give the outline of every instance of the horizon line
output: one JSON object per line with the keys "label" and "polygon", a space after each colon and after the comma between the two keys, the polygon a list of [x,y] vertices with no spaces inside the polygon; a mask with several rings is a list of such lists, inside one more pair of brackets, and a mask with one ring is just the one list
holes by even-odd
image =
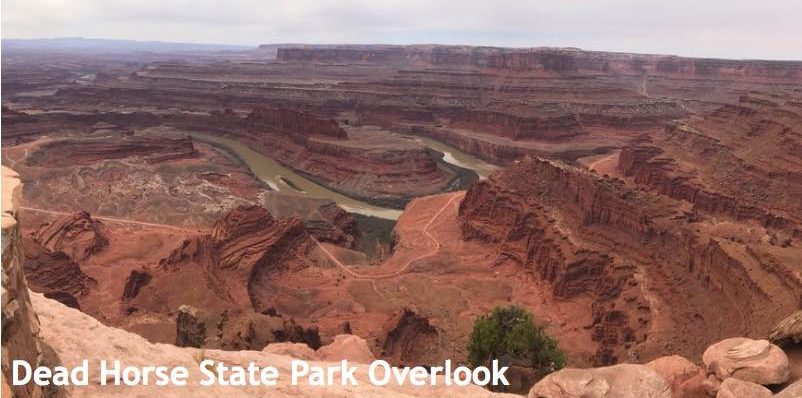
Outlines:
{"label": "horizon line", "polygon": [[218,42],[209,42],[151,39],[110,38],[74,36],[59,36],[55,37],[0,37],[0,41],[44,41],[67,40],[110,41],[145,43],[156,43],[193,46],[224,46],[257,49],[261,46],[279,46],[283,45],[292,46],[390,46],[404,47],[427,46],[462,47],[475,47],[520,50],[545,49],[559,49],[586,52],[594,52],[616,54],[621,54],[701,59],[741,61],[800,62],[802,62],[802,58],[797,59],[781,58],[741,58],[731,57],[682,55],[670,53],[626,51],[618,50],[590,49],[567,45],[563,46],[554,45],[536,46],[512,46],[477,44],[412,43],[385,43],[375,42],[371,43],[341,42],[336,43],[292,41],[270,42],[254,44],[238,44]]}

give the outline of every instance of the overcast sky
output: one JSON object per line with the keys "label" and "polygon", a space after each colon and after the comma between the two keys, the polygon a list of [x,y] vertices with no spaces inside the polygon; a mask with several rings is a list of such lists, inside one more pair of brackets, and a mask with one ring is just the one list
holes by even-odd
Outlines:
{"label": "overcast sky", "polygon": [[82,37],[257,45],[263,43],[381,43],[402,44],[427,43],[489,45],[518,47],[571,46],[585,49],[735,58],[802,59],[802,0],[727,1],[723,0],[542,0],[514,1],[492,0],[475,1],[397,0],[157,0],[2,0],[2,38]]}

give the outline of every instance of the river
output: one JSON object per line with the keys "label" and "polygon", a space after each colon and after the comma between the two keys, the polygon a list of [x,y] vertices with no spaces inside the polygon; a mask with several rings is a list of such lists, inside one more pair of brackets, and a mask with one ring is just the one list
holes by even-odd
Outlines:
{"label": "river", "polygon": [[448,163],[476,172],[482,179],[486,178],[493,172],[499,169],[499,166],[487,162],[477,158],[458,149],[427,137],[417,136],[409,136],[405,135],[404,138],[415,140],[425,146],[443,153],[444,155],[443,160]]}
{"label": "river", "polygon": [[[377,206],[361,201],[331,190],[314,182],[284,166],[275,160],[256,151],[241,142],[229,138],[192,132],[192,136],[200,141],[215,145],[226,149],[246,164],[255,176],[277,191],[282,192],[332,200],[345,210],[350,212],[387,219],[396,219],[402,214],[401,210]],[[444,161],[460,167],[474,170],[482,179],[497,167],[449,146],[424,137],[414,136],[403,136],[406,138],[415,140],[426,146],[444,153]]]}

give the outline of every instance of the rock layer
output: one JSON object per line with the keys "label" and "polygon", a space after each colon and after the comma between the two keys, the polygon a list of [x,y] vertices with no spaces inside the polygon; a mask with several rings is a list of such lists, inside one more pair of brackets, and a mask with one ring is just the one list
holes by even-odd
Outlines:
{"label": "rock layer", "polygon": [[688,58],[663,55],[639,55],[585,51],[577,49],[545,48],[520,49],[462,46],[413,46],[378,46],[371,48],[351,46],[341,46],[337,48],[279,48],[276,55],[279,60],[295,62],[379,62],[391,64],[396,63],[426,62],[439,66],[470,66],[534,72],[575,73],[587,72],[604,74],[608,73],[649,72],[667,75],[695,75],[724,77],[728,76],[735,77],[747,76],[752,77],[796,79],[802,78],[802,63],[790,61],[746,61]]}
{"label": "rock layer", "polygon": [[[632,188],[622,181],[605,177],[557,162],[537,159],[526,159],[477,184],[469,190],[460,208],[463,237],[495,247],[497,263],[513,263],[550,287],[552,296],[574,300],[590,297],[593,323],[589,325],[594,340],[600,344],[595,361],[603,365],[623,360],[622,351],[640,358],[653,358],[672,340],[682,355],[695,356],[723,332],[765,334],[782,314],[776,300],[795,305],[800,291],[794,280],[778,277],[786,266],[779,265],[778,258],[768,256],[761,263],[772,261],[763,275],[755,270],[751,259],[741,257],[739,249],[758,256],[756,249],[735,245],[713,220],[697,219],[673,199]],[[721,310],[742,314],[744,322],[722,314]],[[673,298],[680,290],[684,297],[697,297],[679,303]],[[663,322],[667,325],[687,325],[682,328],[660,327]],[[750,299],[744,302],[740,294],[749,294]],[[663,348],[650,345],[660,340]]]}
{"label": "rock layer", "polygon": [[96,139],[87,141],[83,140],[65,140],[61,142],[46,144],[36,152],[32,154],[30,160],[31,164],[38,165],[46,163],[48,167],[70,165],[83,165],[109,159],[121,159],[134,156],[141,157],[145,162],[155,163],[195,157],[197,152],[190,137],[170,138],[142,136],[125,136],[117,138],[113,141]]}
{"label": "rock layer", "polygon": [[[765,226],[786,230],[786,236],[778,239],[777,245],[781,245],[799,229],[802,191],[802,175],[797,167],[802,161],[802,131],[798,127],[802,119],[802,113],[789,97],[753,94],[741,97],[738,104],[724,106],[699,118],[674,122],[667,125],[662,133],[654,136],[651,144],[624,148],[619,158],[619,169],[627,176],[631,176],[635,183],[648,186],[666,195],[692,203],[696,211],[724,215],[741,220],[754,220]],[[753,155],[759,149],[761,156]]]}
{"label": "rock layer", "polygon": [[47,225],[42,226],[33,237],[34,241],[51,252],[64,251],[73,260],[80,261],[103,249],[109,243],[102,230],[102,223],[92,218],[88,212],[78,212],[70,216],[62,217]]}
{"label": "rock layer", "polygon": [[37,292],[46,294],[58,292],[66,293],[76,297],[87,295],[97,282],[82,272],[80,266],[62,251],[52,252],[26,239],[26,251],[23,269],[30,288]]}
{"label": "rock layer", "polygon": [[[577,217],[585,224],[621,224],[633,231],[645,230],[637,215],[625,210],[627,204],[610,194],[618,187],[603,181],[597,181],[581,172],[542,160],[527,159],[503,173],[494,175],[486,182],[481,182],[470,189],[460,207],[464,238],[484,241],[498,246],[498,262],[510,261],[552,286],[552,294],[563,299],[573,299],[585,296],[592,297],[593,338],[601,344],[595,359],[600,364],[616,363],[619,354],[613,347],[631,346],[644,340],[644,333],[650,321],[647,301],[632,287],[638,284],[633,266],[619,261],[607,254],[582,246],[562,229],[550,206],[562,202],[564,210],[560,216],[566,225],[570,217]],[[618,300],[629,302],[629,307],[641,308],[633,314],[614,309]]]}
{"label": "rock layer", "polygon": [[661,376],[653,370],[643,365],[622,364],[608,367],[589,369],[579,369],[567,368],[548,375],[534,386],[528,394],[528,398],[570,398],[574,397],[645,398],[671,398],[671,391]]}
{"label": "rock layer", "polygon": [[[272,307],[270,293],[262,285],[275,274],[302,269],[311,265],[306,255],[314,243],[298,219],[274,219],[264,208],[257,206],[241,206],[228,213],[216,222],[210,233],[184,240],[155,268],[131,273],[125,289],[126,307],[166,316],[180,308],[196,307],[195,311],[179,311],[177,322],[178,340],[185,344],[218,347],[229,349],[261,348],[270,341],[302,341],[319,345],[319,338],[314,330],[303,328],[282,317],[266,315]],[[191,337],[196,330],[206,330],[203,337]],[[187,289],[178,290],[169,288],[177,283],[185,285]]]}
{"label": "rock layer", "polygon": [[167,122],[182,128],[202,131],[227,136],[248,144],[255,150],[273,158],[308,178],[334,190],[373,203],[389,207],[400,208],[413,197],[447,190],[457,177],[453,172],[439,164],[435,155],[423,147],[405,145],[400,148],[393,147],[392,142],[381,145],[362,145],[360,139],[350,139],[343,129],[334,120],[287,109],[274,109],[257,107],[243,117],[232,111],[214,112],[209,116],[184,115],[171,118]]}
{"label": "rock layer", "polygon": [[[447,357],[462,361],[473,318],[497,306],[519,303],[530,309],[567,352],[572,365],[642,362],[677,352],[695,362],[706,345],[727,335],[760,338],[800,303],[800,133],[800,62],[731,61],[558,49],[510,49],[452,46],[271,46],[233,54],[110,55],[102,59],[60,54],[18,54],[4,59],[3,159],[37,184],[26,187],[28,205],[48,211],[83,208],[104,219],[103,230],[113,247],[88,254],[79,241],[61,247],[105,288],[80,299],[80,306],[103,321],[172,343],[180,333],[199,336],[192,344],[229,349],[257,348],[278,341],[304,341],[315,346],[346,329],[367,337],[374,351],[399,364],[431,364]],[[263,188],[226,153],[174,132],[198,131],[238,140],[326,186],[354,196],[398,207],[413,197],[458,188],[452,168],[439,161],[440,155],[402,136],[412,134],[428,135],[510,168],[474,186],[464,196],[456,193],[413,200],[395,230],[394,254],[375,266],[349,249],[349,221],[336,211],[301,221],[267,217],[237,205],[261,202]],[[667,365],[672,388],[686,388],[691,367],[681,361]],[[79,290],[74,268],[59,267],[69,279],[47,275],[40,280]],[[188,327],[174,316],[183,304],[198,308]],[[27,210],[28,232],[53,214]],[[230,209],[237,209],[210,232],[201,230]],[[31,96],[21,90],[54,88],[51,95]],[[335,245],[313,243],[302,230]],[[714,376],[706,386],[714,391],[722,383]]]}

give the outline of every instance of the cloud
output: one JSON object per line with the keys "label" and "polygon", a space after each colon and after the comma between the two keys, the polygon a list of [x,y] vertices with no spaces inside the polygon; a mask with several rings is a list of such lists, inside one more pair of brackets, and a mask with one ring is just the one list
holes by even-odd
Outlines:
{"label": "cloud", "polygon": [[588,49],[741,58],[802,59],[802,25],[797,20],[802,13],[802,2],[794,0],[733,1],[715,0],[675,0],[671,1],[631,0],[530,0],[526,1],[348,0],[332,1],[314,0],[167,0],[153,1],[131,0],[2,0],[2,35],[7,38],[84,37],[241,44],[293,42],[320,43],[433,43],[490,45],[524,47],[537,46],[570,46]]}

